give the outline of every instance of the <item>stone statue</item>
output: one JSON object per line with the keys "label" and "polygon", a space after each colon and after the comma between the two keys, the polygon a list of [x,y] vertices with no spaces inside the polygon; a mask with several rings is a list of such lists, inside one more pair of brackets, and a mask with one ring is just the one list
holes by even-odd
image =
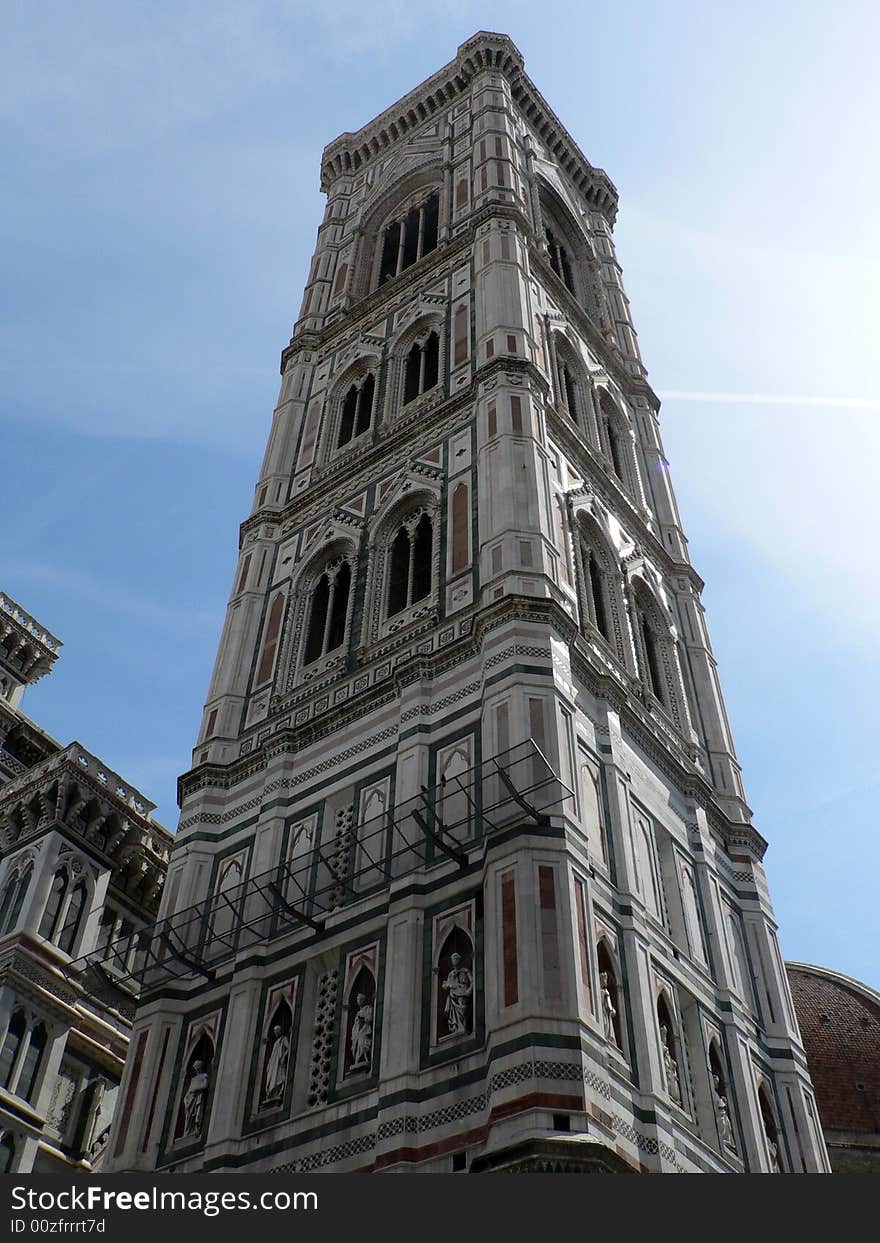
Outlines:
{"label": "stone statue", "polygon": [[714,1094],[719,1133],[722,1145],[735,1150],[735,1144],[732,1126],[729,1114],[728,1103],[721,1086],[720,1078],[717,1073],[712,1073]]}
{"label": "stone statue", "polygon": [[271,1101],[279,1099],[283,1096],[287,1076],[290,1048],[289,1038],[284,1034],[280,1025],[276,1023],[273,1027],[271,1033],[273,1042],[267,1058],[265,1077],[264,1101]]}
{"label": "stone statue", "polygon": [[189,1136],[199,1135],[203,1126],[205,1101],[209,1084],[209,1075],[200,1059],[193,1062],[193,1073],[188,1085],[184,1099],[184,1124],[182,1133],[184,1137]]}
{"label": "stone statue", "polygon": [[778,1154],[778,1146],[768,1134],[766,1137],[771,1169],[775,1173],[781,1173],[781,1169]]}
{"label": "stone statue", "polygon": [[350,1045],[352,1059],[350,1070],[367,1069],[371,1066],[373,1031],[373,1004],[364,993],[358,993],[356,999],[357,1008],[351,1032]]}
{"label": "stone statue", "polygon": [[614,1021],[617,1013],[609,986],[609,972],[600,972],[600,980],[602,999],[602,1006],[604,1030],[606,1039],[617,1045],[617,1038]]}
{"label": "stone statue", "polygon": [[463,957],[456,952],[451,955],[451,969],[445,981],[442,982],[442,988],[447,994],[444,1010],[448,1034],[460,1034],[470,1031],[469,1000],[473,991],[473,975],[467,967],[460,966]]}
{"label": "stone statue", "polygon": [[669,1030],[666,1024],[661,1024],[660,1028],[664,1068],[669,1096],[677,1105],[682,1106],[682,1098],[678,1067],[671,1047]]}

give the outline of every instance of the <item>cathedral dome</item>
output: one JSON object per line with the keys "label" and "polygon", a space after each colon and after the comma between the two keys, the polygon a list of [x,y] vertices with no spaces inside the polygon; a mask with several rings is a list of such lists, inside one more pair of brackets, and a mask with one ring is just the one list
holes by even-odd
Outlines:
{"label": "cathedral dome", "polygon": [[829,969],[800,963],[788,963],[786,967],[830,1158],[835,1172],[880,1172],[880,994],[863,983]]}

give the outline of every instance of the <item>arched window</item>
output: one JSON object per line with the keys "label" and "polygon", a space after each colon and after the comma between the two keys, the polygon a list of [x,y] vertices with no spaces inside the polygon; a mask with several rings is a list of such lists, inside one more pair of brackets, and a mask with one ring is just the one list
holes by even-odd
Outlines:
{"label": "arched window", "polygon": [[616,478],[623,484],[628,484],[628,473],[626,468],[627,450],[620,424],[620,418],[611,398],[604,390],[599,393],[599,417],[600,447]]}
{"label": "arched window", "polygon": [[432,585],[433,533],[431,517],[424,511],[417,512],[399,528],[391,543],[389,562],[387,596],[387,617],[394,616],[430,595]]}
{"label": "arched window", "polygon": [[424,341],[413,343],[405,362],[403,404],[408,403],[437,385],[439,376],[439,339],[436,331],[431,331]]}
{"label": "arched window", "polygon": [[0,906],[0,936],[14,929],[21,910],[32,875],[33,870],[31,866],[26,866],[19,871],[15,871],[8,879]]}
{"label": "arched window", "polygon": [[620,662],[625,664],[625,651],[623,646],[620,621],[623,609],[622,580],[616,556],[606,544],[601,529],[594,519],[582,515],[577,522],[577,554],[579,558],[582,600],[583,627],[588,633],[591,628],[602,637]]}
{"label": "arched window", "polygon": [[10,1087],[12,1075],[27,1029],[26,1019],[23,1009],[14,1011],[10,1021],[0,1054],[0,1086],[6,1088]]}
{"label": "arched window", "polygon": [[337,649],[343,644],[345,638],[351,582],[351,566],[347,560],[342,559],[329,564],[319,578],[313,590],[310,603],[303,663],[309,664]]}
{"label": "arched window", "polygon": [[12,1133],[7,1131],[3,1135],[0,1139],[0,1173],[11,1173],[15,1155],[15,1142]]}
{"label": "arched window", "polygon": [[40,935],[48,940],[52,940],[60,917],[62,906],[68,887],[68,878],[66,870],[62,868],[55,873],[50,891],[38,930]]}
{"label": "arched window", "polygon": [[58,947],[68,954],[73,954],[78,938],[86,908],[88,892],[85,882],[81,880],[73,888],[57,941]]}
{"label": "arched window", "polygon": [[605,598],[605,589],[602,570],[595,552],[589,545],[584,544],[583,549],[588,607],[591,621],[606,641],[610,641],[611,635]]}
{"label": "arched window", "polygon": [[29,1045],[23,1061],[16,1092],[18,1096],[27,1101],[33,1103],[38,1086],[47,1039],[47,1031],[41,1022],[31,1030]]}
{"label": "arched window", "polygon": [[560,278],[572,294],[576,293],[570,253],[565,243],[550,226],[546,226],[545,232],[549,258],[552,269]]}
{"label": "arched window", "polygon": [[421,203],[411,207],[405,214],[386,225],[383,235],[378,281],[379,287],[437,248],[438,239],[439,193],[435,191]]}
{"label": "arched window", "polygon": [[18,879],[18,883],[11,909],[8,916],[8,920],[2,931],[12,931],[16,924],[23,906],[33,873],[33,867],[27,867],[21,873]]}
{"label": "arched window", "polygon": [[341,409],[337,447],[342,447],[368,430],[372,421],[375,390],[375,377],[371,372],[357,383],[352,384],[347,391],[343,400]]}

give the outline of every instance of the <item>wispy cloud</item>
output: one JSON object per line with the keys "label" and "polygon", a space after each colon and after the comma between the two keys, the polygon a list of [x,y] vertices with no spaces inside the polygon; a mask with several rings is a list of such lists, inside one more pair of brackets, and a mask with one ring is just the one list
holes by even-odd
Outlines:
{"label": "wispy cloud", "polygon": [[880,409],[880,398],[749,393],[676,390],[661,390],[658,394],[663,401],[684,401],[704,403],[740,404],[830,408],[848,408],[861,410]]}

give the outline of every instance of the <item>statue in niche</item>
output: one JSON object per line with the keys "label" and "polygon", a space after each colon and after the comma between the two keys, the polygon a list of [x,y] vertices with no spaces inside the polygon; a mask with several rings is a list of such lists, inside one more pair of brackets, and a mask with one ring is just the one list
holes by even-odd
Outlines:
{"label": "statue in niche", "polygon": [[729,1107],[718,1073],[712,1073],[713,1089],[719,1133],[723,1146],[735,1149],[735,1144],[732,1126],[729,1114]]}
{"label": "statue in niche", "polygon": [[766,1136],[768,1152],[770,1161],[771,1170],[775,1173],[781,1173],[781,1169],[778,1154],[778,1147],[772,1138]]}
{"label": "statue in niche", "polygon": [[350,1037],[350,1048],[352,1060],[350,1066],[351,1071],[369,1069],[371,1064],[373,1035],[373,1002],[363,992],[356,995],[356,1010]]}
{"label": "statue in niche", "polygon": [[264,1103],[282,1100],[287,1077],[290,1049],[290,1042],[279,1023],[275,1023],[272,1028],[270,1037],[272,1042],[266,1059],[265,1084],[263,1098]]}
{"label": "statue in niche", "polygon": [[184,1120],[183,1133],[184,1137],[199,1135],[203,1126],[205,1102],[209,1085],[209,1075],[205,1068],[205,1063],[197,1059],[193,1064],[193,1073],[186,1090],[184,1101]]}
{"label": "statue in niche", "polygon": [[602,999],[602,1009],[605,1037],[614,1044],[618,1044],[615,1026],[615,1020],[617,1013],[612,996],[609,984],[609,974],[606,970],[600,973],[600,980]]}
{"label": "statue in niche", "polygon": [[471,1020],[470,1013],[473,988],[473,975],[467,967],[461,965],[462,955],[455,951],[451,956],[451,968],[441,987],[446,993],[444,1012],[448,1034],[463,1034],[471,1031]]}
{"label": "statue in niche", "polygon": [[682,1098],[678,1066],[671,1046],[669,1029],[664,1022],[660,1027],[663,1061],[668,1093],[672,1100],[678,1105],[682,1106]]}

